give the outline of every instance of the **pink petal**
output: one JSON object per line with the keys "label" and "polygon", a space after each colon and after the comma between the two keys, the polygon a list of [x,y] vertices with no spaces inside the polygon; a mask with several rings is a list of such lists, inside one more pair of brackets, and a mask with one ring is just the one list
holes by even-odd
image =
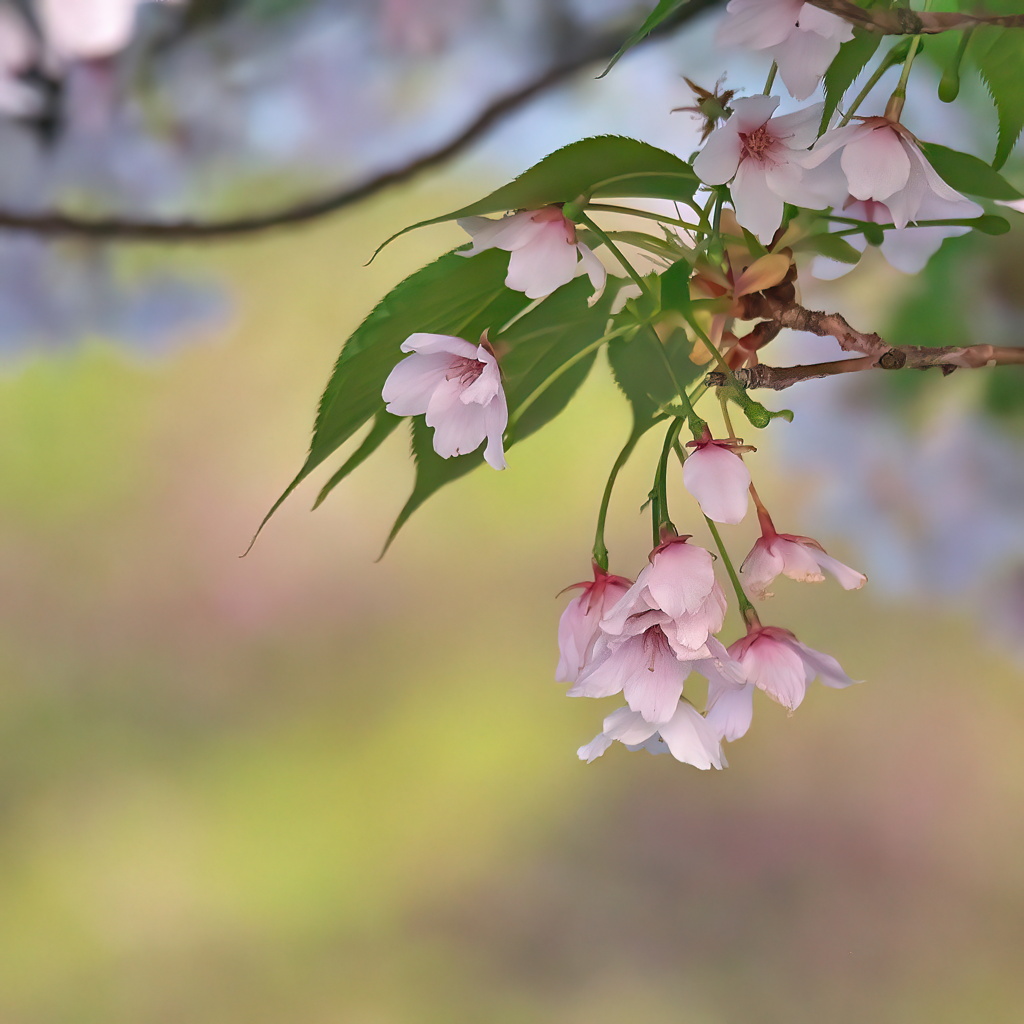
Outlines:
{"label": "pink petal", "polygon": [[524,292],[527,297],[533,299],[544,297],[574,278],[576,274],[578,255],[577,248],[566,240],[564,230],[555,222],[548,222],[545,227],[529,244],[512,252],[505,284],[511,289]]}
{"label": "pink petal", "polygon": [[503,435],[508,423],[508,412],[506,399],[503,390],[499,389],[495,396],[484,408],[483,424],[487,442],[484,453],[484,460],[496,470],[504,470],[507,466],[504,453],[503,442]]}
{"label": "pink petal", "polygon": [[713,679],[709,684],[706,722],[715,734],[725,741],[733,742],[746,734],[752,722],[754,686],[750,684],[742,685],[723,685]]}
{"label": "pink petal", "polygon": [[762,536],[758,539],[740,567],[744,592],[752,599],[765,599],[774,595],[767,589],[783,569],[783,560],[771,543]]}
{"label": "pink petal", "polygon": [[675,542],[664,548],[654,555],[651,562],[639,575],[637,583],[643,581],[658,607],[673,618],[679,618],[685,613],[698,611],[715,585],[713,562],[710,553],[696,545],[691,545],[685,542]]}
{"label": "pink petal", "polygon": [[769,121],[780,102],[780,97],[757,95],[756,96],[734,99],[731,103],[733,113],[728,123],[734,125],[736,131],[746,133],[751,132]]}
{"label": "pink petal", "polygon": [[783,572],[787,577],[800,582],[820,582],[825,579],[820,570],[818,557],[821,552],[807,545],[787,540],[780,537],[775,540],[773,547],[776,553],[782,557],[783,563]]}
{"label": "pink petal", "polygon": [[478,347],[460,338],[444,335],[425,333],[413,333],[401,344],[401,350],[405,352],[416,352],[422,354],[430,354],[442,352],[466,358],[476,359]]}
{"label": "pink petal", "polygon": [[854,35],[853,26],[844,19],[830,12],[816,7],[809,3],[804,3],[799,12],[800,29],[804,32],[811,32],[828,39],[841,43],[851,40]]}
{"label": "pink petal", "polygon": [[836,659],[831,656],[815,650],[794,639],[791,643],[805,664],[811,677],[817,675],[821,683],[832,688],[843,688],[860,682],[849,678]]}
{"label": "pink petal", "polygon": [[832,574],[844,590],[853,590],[862,588],[867,581],[866,576],[823,552],[819,552],[816,557],[820,566]]}
{"label": "pink petal", "polygon": [[475,451],[484,440],[486,426],[483,407],[473,404],[467,405],[461,401],[462,387],[458,379],[443,380],[432,395],[425,413],[426,424],[434,428],[433,445],[434,451],[444,459]]}
{"label": "pink petal", "polygon": [[719,46],[740,46],[750,49],[762,49],[782,41],[793,30],[802,5],[801,0],[731,0],[726,9],[727,15],[719,27],[716,39]]}
{"label": "pink petal", "polygon": [[770,242],[781,222],[783,213],[783,199],[770,189],[763,167],[753,159],[744,159],[740,163],[734,180],[730,188],[737,220],[765,244]]}
{"label": "pink petal", "polygon": [[697,450],[685,460],[683,468],[683,481],[686,488],[698,501],[704,515],[718,523],[737,524],[744,518],[748,505],[749,471],[739,456],[725,448],[711,443]]}
{"label": "pink petal", "polygon": [[759,636],[743,653],[741,659],[750,682],[767,693],[769,697],[791,710],[797,709],[806,692],[805,669],[802,657],[790,644],[765,636]]}
{"label": "pink petal", "polygon": [[711,185],[723,184],[731,179],[736,173],[742,154],[742,144],[736,128],[731,120],[711,132],[702,150],[693,161],[693,171],[704,182]]}
{"label": "pink petal", "polygon": [[452,356],[444,352],[425,354],[415,353],[406,357],[395,366],[386,380],[382,390],[382,396],[388,412],[400,416],[418,415],[425,412],[432,394],[443,381],[452,362]]}
{"label": "pink petal", "polygon": [[669,721],[662,723],[658,728],[673,757],[680,762],[690,764],[702,770],[713,768],[721,769],[725,764],[718,735],[692,705],[685,701],[680,703]]}
{"label": "pink petal", "polygon": [[682,693],[684,681],[689,671],[689,667],[675,658],[661,632],[653,630],[644,635],[644,660],[623,683],[623,694],[632,710],[638,712],[649,722],[663,722],[670,718]]}
{"label": "pink petal", "polygon": [[602,295],[606,286],[607,278],[607,271],[601,261],[591,249],[582,243],[578,243],[576,247],[582,257],[575,273],[585,272],[589,278],[594,291],[587,303],[591,306],[595,305]]}
{"label": "pink petal", "polygon": [[[906,186],[910,175],[910,160],[900,136],[890,127],[884,126],[875,128],[846,146],[841,157],[841,165],[847,177],[850,194],[859,199],[873,199],[885,202]],[[892,202],[886,204],[892,209]]]}

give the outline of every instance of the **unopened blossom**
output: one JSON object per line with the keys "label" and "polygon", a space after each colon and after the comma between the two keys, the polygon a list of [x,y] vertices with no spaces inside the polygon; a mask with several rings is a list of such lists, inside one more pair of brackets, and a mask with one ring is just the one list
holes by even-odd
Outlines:
{"label": "unopened blossom", "polygon": [[505,283],[508,288],[523,292],[530,299],[543,298],[582,273],[588,275],[595,291],[589,303],[594,304],[605,289],[607,273],[602,263],[590,248],[577,240],[575,224],[563,215],[561,207],[554,205],[535,210],[523,210],[496,221],[485,217],[474,216],[460,219],[458,224],[472,236],[472,247],[459,253],[468,258],[492,247],[510,251],[509,268]]}
{"label": "unopened blossom", "polygon": [[581,671],[591,660],[596,642],[601,634],[600,623],[610,609],[629,589],[631,581],[623,577],[608,573],[595,563],[593,570],[595,579],[572,585],[569,589],[578,589],[582,591],[566,606],[560,618],[558,629],[559,660],[556,672],[556,682],[575,682],[579,677]]}
{"label": "unopened blossom", "polygon": [[[982,208],[949,186],[932,167],[911,133],[901,124],[883,116],[871,116],[825,133],[803,161],[808,169],[820,168],[821,174],[831,179],[831,187],[844,187],[857,200],[873,200],[885,204],[897,229],[902,229],[911,221],[930,219],[956,219],[977,217],[983,213]],[[828,158],[838,152],[841,156],[837,164]]]}
{"label": "unopened blossom", "polygon": [[[912,223],[901,229],[893,228],[886,231],[879,250],[890,266],[907,274],[916,274],[922,271],[945,239],[962,235],[970,231],[970,227],[951,225],[930,225],[919,227]],[[851,195],[840,211],[845,217],[878,224],[894,224],[894,218],[886,204],[877,200],[857,200]],[[823,280],[833,280],[851,271],[856,264],[843,263],[821,256],[814,260],[811,268],[814,276]],[[916,219],[922,221],[943,219],[949,216],[945,203],[928,193],[918,209]],[[845,235],[847,241],[862,254],[869,244],[863,234]],[[982,208],[973,203],[978,212],[966,216],[980,216]]]}
{"label": "unopened blossom", "polygon": [[802,101],[813,92],[840,49],[841,44],[853,38],[853,26],[843,18],[799,0],[729,0],[726,17],[718,30],[719,45],[734,45],[756,50],[765,50],[777,64],[781,78],[794,98]]}
{"label": "unopened blossom", "polygon": [[400,416],[425,414],[426,425],[434,428],[433,449],[440,457],[447,458],[475,451],[486,440],[484,459],[495,469],[506,469],[502,438],[508,419],[508,410],[497,362],[485,339],[478,347],[458,337],[417,332],[400,345],[402,351],[412,353],[394,367],[384,384],[382,395],[388,412]]}
{"label": "unopened blossom", "polygon": [[857,682],[849,678],[835,659],[798,641],[793,633],[780,627],[757,626],[729,648],[730,655],[741,663],[747,682],[764,691],[775,701],[792,710],[802,703],[808,684],[818,677],[825,686],[843,688]]}
{"label": "unopened blossom", "polygon": [[693,164],[694,171],[702,181],[710,185],[720,185],[731,181],[730,190],[738,222],[764,242],[770,242],[781,222],[785,201],[802,207],[819,208],[830,204],[830,196],[821,192],[815,175],[809,174],[804,164],[807,149],[815,139],[822,115],[822,103],[778,118],[772,116],[779,103],[779,97],[755,96],[732,101],[732,117],[711,134]]}
{"label": "unopened blossom", "polygon": [[768,589],[780,573],[799,582],[820,582],[824,580],[823,570],[829,572],[845,590],[861,589],[867,580],[866,576],[827,554],[817,541],[809,537],[776,533],[769,516],[761,514],[762,533],[740,567],[744,590],[751,599],[763,599],[773,596]]}
{"label": "unopened blossom", "polygon": [[687,536],[669,538],[650,553],[648,565],[639,573],[635,583],[608,612],[601,624],[602,630],[610,636],[631,636],[656,623],[665,635],[676,657],[685,660],[694,660],[710,656],[707,644],[710,635],[721,629],[727,607],[724,595],[714,576],[713,561],[709,552],[699,546],[689,544]]}
{"label": "unopened blossom", "polygon": [[646,749],[655,754],[667,751],[678,760],[704,770],[712,768],[720,769],[727,766],[719,738],[692,704],[684,700],[679,702],[671,717],[666,722],[652,723],[627,707],[619,708],[604,719],[602,732],[590,743],[578,749],[578,756],[589,763],[602,755],[615,740],[621,742],[630,750]]}
{"label": "unopened blossom", "polygon": [[686,488],[697,500],[704,515],[716,522],[734,525],[742,521],[747,511],[750,474],[738,452],[753,450],[735,438],[714,440],[705,426],[704,437],[687,444],[695,449],[686,459],[683,465],[683,481]]}

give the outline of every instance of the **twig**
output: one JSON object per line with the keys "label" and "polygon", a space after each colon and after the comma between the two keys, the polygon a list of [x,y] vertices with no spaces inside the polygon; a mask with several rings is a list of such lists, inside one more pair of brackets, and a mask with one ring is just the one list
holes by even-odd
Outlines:
{"label": "twig", "polygon": [[[304,223],[353,205],[389,187],[405,181],[456,156],[503,118],[537,96],[591,64],[609,59],[621,45],[621,34],[609,34],[596,39],[535,79],[493,101],[457,135],[438,148],[408,163],[384,172],[354,186],[344,188],[314,200],[266,213],[220,221],[185,220],[159,221],[121,217],[85,218],[54,211],[31,213],[0,210],[0,228],[54,237],[73,236],[101,239],[170,241],[206,240],[258,232],[274,228]],[[692,0],[674,18],[668,19],[639,45],[670,32],[722,0]]]}
{"label": "twig", "polygon": [[932,12],[915,11],[899,6],[889,9],[874,8],[867,10],[848,0],[807,0],[811,5],[834,14],[854,24],[878,33],[888,35],[908,35],[937,34],[943,32],[971,28],[985,25],[1010,28],[1024,28],[1024,14],[1005,15]]}

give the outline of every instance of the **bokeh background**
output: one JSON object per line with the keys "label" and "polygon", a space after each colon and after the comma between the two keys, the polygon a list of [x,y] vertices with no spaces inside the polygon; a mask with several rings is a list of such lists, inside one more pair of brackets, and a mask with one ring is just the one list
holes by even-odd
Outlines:
{"label": "bokeh background", "polygon": [[[375,244],[399,227],[484,192],[564,140],[622,130],[688,155],[695,143],[681,70],[710,85],[728,59],[711,51],[715,14],[625,59],[606,80],[577,76],[503,122],[452,165],[301,229],[191,246],[115,245],[3,235],[5,355],[0,370],[0,1019],[5,1024],[387,1024],[651,1021],[924,1024],[1020,1021],[1024,990],[1018,955],[1024,942],[1024,701],[1020,655],[1024,513],[1018,373],[809,384],[785,397],[798,416],[763,433],[752,466],[780,527],[813,535],[872,578],[863,592],[780,583],[769,614],[866,682],[842,693],[814,687],[796,715],[760,700],[750,735],[729,749],[730,770],[711,774],[616,746],[590,767],[575,758],[609,708],[568,699],[553,679],[559,589],[587,575],[594,514],[608,468],[628,429],[628,410],[601,366],[553,427],[515,448],[508,473],[478,472],[439,494],[409,523],[383,562],[374,560],[412,481],[405,437],[396,436],[313,514],[314,479],[282,507],[246,558],[239,558],[263,514],[303,459],[316,400],[341,344],[380,294],[461,237],[453,226],[424,229],[364,267]],[[645,13],[628,5],[419,5],[394,2],[355,9],[327,3],[229,6],[147,64],[135,39],[119,56],[64,65],[65,98],[95,115],[72,133],[41,141],[38,109],[5,122],[4,204],[167,215],[247,212],[409,159],[454,131],[487,86],[499,92],[551,61],[552,14],[604,33]],[[1021,242],[949,243],[925,277],[911,281],[872,259],[849,279],[805,295],[904,340],[975,331],[1006,344],[1020,336]],[[657,440],[637,453],[619,488],[610,535],[614,568],[635,573],[646,555],[647,525],[639,513]],[[937,141],[982,145],[991,117],[979,88],[955,117],[925,96],[917,101]],[[758,89],[764,67],[731,63],[730,84]],[[168,81],[207,99],[170,92],[162,120],[151,111]],[[156,67],[150,91],[116,76]],[[750,523],[729,532],[740,555],[755,536]],[[795,338],[791,357],[828,351]]]}

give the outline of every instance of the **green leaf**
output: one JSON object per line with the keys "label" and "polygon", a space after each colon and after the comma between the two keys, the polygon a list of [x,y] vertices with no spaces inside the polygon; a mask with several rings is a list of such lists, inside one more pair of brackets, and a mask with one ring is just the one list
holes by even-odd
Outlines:
{"label": "green leaf", "polygon": [[401,417],[391,415],[383,409],[377,413],[372,428],[357,448],[321,489],[312,508],[316,509],[333,489],[372,454],[394,430],[401,421]]}
{"label": "green leaf", "polygon": [[615,379],[631,406],[634,420],[633,434],[638,437],[662,418],[661,409],[679,398],[678,391],[666,367],[665,360],[658,351],[659,345],[671,366],[676,381],[685,388],[703,370],[689,359],[691,347],[683,330],[673,331],[666,342],[659,340],[652,328],[640,329],[631,339],[616,339],[609,343],[608,356]]}
{"label": "green leaf", "polygon": [[[510,425],[505,438],[506,451],[548,423],[564,409],[589,372],[604,334],[617,285],[612,280],[602,298],[591,308],[586,301],[592,286],[586,278],[579,278],[557,291],[490,340],[499,352]],[[416,476],[412,493],[401,510],[384,545],[382,556],[413,513],[440,488],[467,473],[483,462],[482,450],[444,460],[433,451],[433,431],[425,426],[422,417],[415,417],[412,431]]]}
{"label": "green leaf", "polygon": [[690,278],[692,274],[692,268],[685,260],[679,260],[660,275],[661,305],[663,310],[689,314],[691,302],[690,293]]}
{"label": "green leaf", "polygon": [[662,23],[678,11],[687,5],[688,0],[659,0],[654,9],[637,30],[630,35],[611,59],[607,66],[598,78],[604,78],[627,51],[644,39]]}
{"label": "green leaf", "polygon": [[[386,378],[401,357],[400,345],[414,332],[449,334],[475,341],[486,328],[498,329],[530,302],[523,294],[504,287],[508,255],[491,249],[469,259],[450,252],[402,281],[380,301],[343,347],[318,407],[309,455],[300,470],[260,523],[256,536],[299,483],[385,407],[380,393]],[[383,440],[380,423],[362,444],[374,444],[359,460],[345,464],[350,471]],[[318,504],[345,473],[340,470],[317,500]]]}
{"label": "green leaf", "polygon": [[822,130],[826,129],[844,95],[873,56],[882,39],[882,35],[860,28],[854,28],[854,38],[841,45],[837,55],[830,65],[824,76],[825,101],[821,124]]}
{"label": "green leaf", "polygon": [[999,215],[985,215],[968,222],[973,229],[987,235],[1001,235],[1010,231],[1011,227],[1010,223],[1004,218]]}
{"label": "green leaf", "polygon": [[951,186],[959,191],[974,195],[996,199],[1009,200],[1021,198],[1021,194],[995,169],[975,156],[932,143],[921,143],[921,149],[937,173]]}
{"label": "green leaf", "polygon": [[1003,166],[1024,127],[1024,91],[1021,87],[1021,70],[1024,65],[1024,33],[1019,29],[1005,29],[994,27],[985,27],[975,31],[972,36],[970,49],[997,109],[998,121],[998,141],[992,164],[995,169]]}
{"label": "green leaf", "polygon": [[691,200],[699,182],[690,165],[669,152],[636,140],[618,136],[598,136],[572,143],[550,154],[511,182],[478,201],[451,212],[410,225],[391,236],[379,247],[374,255],[399,236],[417,228],[460,218],[524,209],[538,209],[549,205],[573,201],[582,195],[598,198],[626,197],[643,198],[661,198],[683,201]]}
{"label": "green leaf", "polygon": [[834,234],[823,233],[806,236],[800,239],[791,246],[794,252],[814,252],[841,263],[855,264],[861,259],[861,253],[844,238]]}

